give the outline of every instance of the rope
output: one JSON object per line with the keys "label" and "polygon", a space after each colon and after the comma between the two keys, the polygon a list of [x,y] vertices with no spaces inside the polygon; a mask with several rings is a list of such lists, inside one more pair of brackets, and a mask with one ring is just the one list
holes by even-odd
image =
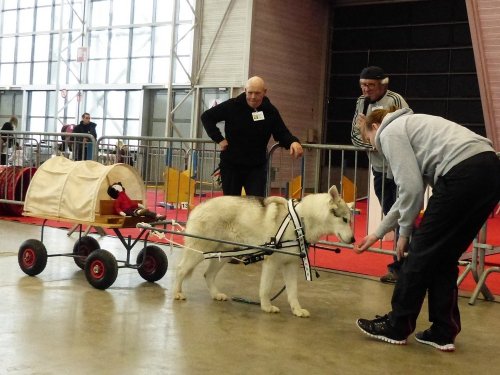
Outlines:
{"label": "rope", "polygon": [[[242,297],[232,297],[232,300],[236,302],[251,304],[256,305],[260,305],[260,302],[254,301],[249,300]],[[272,301],[278,297],[286,288],[285,284],[281,289],[282,290],[278,291],[276,295],[271,298],[271,302]]]}
{"label": "rope", "polygon": [[[171,234],[170,238],[166,238],[165,233],[160,231],[157,231],[153,229],[151,229],[151,234],[159,239],[163,239],[169,243],[172,251],[172,245],[179,246],[177,247],[182,247],[189,250],[194,251],[203,255],[203,251],[188,247],[183,244],[180,243],[173,240],[174,233],[169,233]],[[178,223],[174,220],[172,220],[171,225],[179,227],[181,230],[177,232],[181,235],[182,235],[181,231],[184,231],[185,228],[183,227]],[[145,223],[141,223],[142,225],[147,226],[151,228],[155,228],[149,224]]]}

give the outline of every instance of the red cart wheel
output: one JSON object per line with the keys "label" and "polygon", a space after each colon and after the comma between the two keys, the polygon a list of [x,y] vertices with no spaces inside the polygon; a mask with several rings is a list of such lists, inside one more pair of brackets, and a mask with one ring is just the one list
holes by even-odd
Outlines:
{"label": "red cart wheel", "polygon": [[147,281],[152,282],[158,281],[164,276],[167,271],[168,267],[168,260],[166,255],[162,249],[157,246],[151,245],[146,247],[140,251],[137,257],[137,261],[138,271],[141,277]]}
{"label": "red cart wheel", "polygon": [[100,248],[98,241],[94,238],[89,236],[84,236],[77,240],[73,248],[73,253],[76,257],[73,257],[74,261],[79,268],[85,269],[86,259],[91,252]]}
{"label": "red cart wheel", "polygon": [[118,265],[115,257],[108,250],[98,249],[90,253],[85,262],[85,275],[88,282],[94,287],[98,289],[106,289],[113,284],[117,277],[118,271]]}
{"label": "red cart wheel", "polygon": [[45,247],[41,241],[34,239],[29,239],[22,243],[19,250],[18,255],[18,262],[20,267],[23,272],[30,276],[34,276],[40,273],[45,269],[47,261],[47,252]]}

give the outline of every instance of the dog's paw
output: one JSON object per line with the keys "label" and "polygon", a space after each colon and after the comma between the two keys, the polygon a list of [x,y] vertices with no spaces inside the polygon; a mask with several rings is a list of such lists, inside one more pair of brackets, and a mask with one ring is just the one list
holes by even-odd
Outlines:
{"label": "dog's paw", "polygon": [[280,310],[277,306],[269,305],[267,306],[261,306],[261,308],[264,312],[271,313],[279,313],[280,311]]}
{"label": "dog's paw", "polygon": [[177,300],[185,300],[186,298],[184,294],[180,292],[176,293],[175,294],[174,299]]}
{"label": "dog's paw", "polygon": [[293,314],[298,317],[306,318],[310,317],[310,314],[308,310],[300,308],[292,309]]}
{"label": "dog's paw", "polygon": [[214,301],[215,300],[220,301],[227,301],[228,299],[227,295],[223,293],[218,293],[213,296]]}

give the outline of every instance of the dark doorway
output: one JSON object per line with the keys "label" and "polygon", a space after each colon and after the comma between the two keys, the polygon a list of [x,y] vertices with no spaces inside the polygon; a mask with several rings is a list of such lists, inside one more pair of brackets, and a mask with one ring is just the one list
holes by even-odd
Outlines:
{"label": "dark doorway", "polygon": [[434,0],[408,2],[336,7],[332,5],[330,54],[326,121],[325,142],[331,144],[351,144],[350,133],[356,100],[360,94],[359,83],[359,73],[366,65],[380,65],[390,77],[389,88],[401,94],[416,113],[425,113],[441,116],[464,125],[478,134],[485,135],[484,122],[466,7],[464,0]]}

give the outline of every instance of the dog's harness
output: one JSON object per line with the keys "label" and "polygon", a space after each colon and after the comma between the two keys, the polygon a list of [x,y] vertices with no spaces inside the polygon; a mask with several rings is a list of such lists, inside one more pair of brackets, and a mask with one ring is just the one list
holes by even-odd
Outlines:
{"label": "dog's harness", "polygon": [[295,200],[291,199],[288,202],[288,206],[289,214],[286,216],[277,233],[276,238],[277,243],[281,243],[281,238],[289,224],[290,220],[292,220],[295,227],[295,231],[297,240],[295,241],[285,241],[288,243],[292,242],[294,245],[299,245],[299,255],[301,258],[303,264],[305,275],[307,281],[312,281],[312,277],[309,259],[308,256],[308,250],[309,244],[306,242],[305,237],[304,229],[300,220],[296,212],[295,207],[298,203]]}
{"label": "dog's harness", "polygon": [[[312,277],[311,269],[308,254],[308,249],[309,245],[305,239],[305,234],[301,221],[296,212],[295,207],[301,202],[291,199],[288,202],[288,214],[283,220],[275,236],[271,238],[271,241],[264,244],[263,247],[267,247],[271,250],[262,250],[256,251],[251,247],[238,248],[231,251],[219,252],[211,252],[203,253],[205,259],[233,257],[245,255],[246,257],[242,261],[245,265],[263,260],[265,255],[271,255],[274,249],[279,249],[299,246],[299,253],[285,253],[291,255],[299,255],[303,264],[306,280],[311,281]],[[280,241],[285,232],[290,222],[293,222],[295,229],[296,240]]]}

